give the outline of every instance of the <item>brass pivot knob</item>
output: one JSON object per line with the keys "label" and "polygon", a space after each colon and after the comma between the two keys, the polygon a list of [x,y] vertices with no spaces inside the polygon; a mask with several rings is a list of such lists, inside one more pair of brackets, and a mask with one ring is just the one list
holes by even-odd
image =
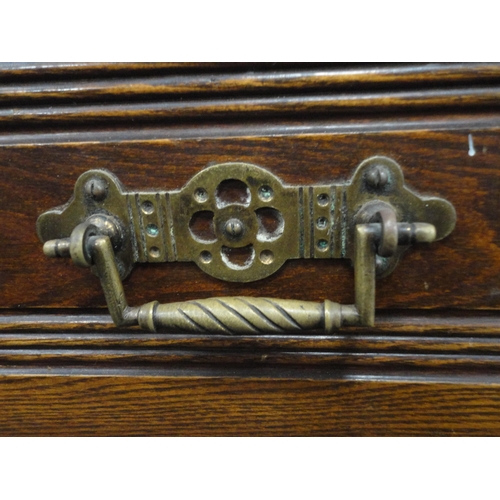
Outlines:
{"label": "brass pivot knob", "polygon": [[224,231],[228,237],[234,238],[238,238],[242,236],[244,232],[244,225],[239,219],[235,218],[230,218],[226,223],[224,227]]}
{"label": "brass pivot knob", "polygon": [[122,240],[122,235],[117,222],[113,217],[98,214],[77,225],[72,232],[70,237],[51,240],[45,242],[43,248],[44,254],[48,257],[71,257],[75,264],[81,267],[89,267],[93,264],[92,253],[89,245],[91,237],[102,236],[108,236],[114,248],[120,247]]}

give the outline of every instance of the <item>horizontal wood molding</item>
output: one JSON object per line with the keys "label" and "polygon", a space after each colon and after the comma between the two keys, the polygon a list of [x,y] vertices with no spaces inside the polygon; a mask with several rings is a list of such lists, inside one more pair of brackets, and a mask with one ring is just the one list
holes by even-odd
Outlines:
{"label": "horizontal wood molding", "polygon": [[500,103],[500,86],[487,87],[421,91],[376,92],[362,94],[318,95],[275,97],[264,97],[199,100],[177,100],[173,101],[90,105],[19,107],[0,107],[0,125],[63,124],[92,124],[133,122],[136,127],[140,122],[147,123],[180,120],[210,120],[249,117],[254,120],[260,117],[268,118],[286,116],[323,115],[334,116],[338,114],[365,112],[410,111],[414,110],[445,109],[452,112],[470,108],[474,110],[498,108]]}
{"label": "horizontal wood molding", "polygon": [[[112,98],[125,100],[134,97],[163,98],[167,96],[212,95],[235,93],[246,94],[254,92],[261,93],[273,93],[281,91],[334,90],[338,89],[353,90],[361,88],[418,86],[424,84],[456,84],[471,83],[475,86],[486,83],[500,82],[500,64],[431,64],[425,65],[371,66],[355,67],[347,69],[332,69],[325,64],[324,68],[304,70],[299,67],[295,70],[289,69],[232,73],[221,73],[155,76],[149,77],[72,80],[70,82],[58,81],[0,85],[0,104],[10,101],[34,102],[48,100],[82,100],[97,101],[108,98]],[[175,65],[160,65],[156,67],[152,65],[138,65],[139,69],[146,68],[161,70],[176,69]],[[133,68],[135,66],[119,65],[115,69]],[[0,63],[0,80],[7,70],[3,69]],[[202,65],[199,69],[213,69],[212,65]],[[91,69],[93,65],[86,65],[79,69]],[[195,66],[188,65],[183,68],[190,69]],[[221,64],[220,69],[225,70],[225,66]]]}
{"label": "horizontal wood molding", "polygon": [[[246,347],[184,349],[172,347],[146,348],[130,344],[127,340],[111,338],[119,348],[106,348],[94,341],[100,339],[87,339],[90,344],[95,344],[95,348],[71,348],[75,338],[69,340],[62,348],[54,349],[43,346],[43,342],[31,341],[32,346],[25,345],[20,348],[0,349],[0,368],[12,367],[22,372],[24,368],[40,367],[44,368],[65,367],[77,370],[84,367],[97,368],[111,368],[115,367],[141,369],[149,367],[181,367],[187,370],[197,365],[205,367],[216,366],[232,374],[235,367],[256,366],[273,368],[302,367],[316,367],[339,371],[345,374],[372,373],[381,376],[404,370],[405,376],[430,370],[434,373],[453,374],[457,376],[473,373],[494,374],[500,382],[500,355],[499,342],[475,340],[468,343],[455,339],[368,339],[361,337],[337,341],[337,349],[351,349],[332,351],[324,350],[326,343],[332,349],[334,342],[319,342],[317,348],[306,350],[280,347],[268,348],[257,347],[259,338],[247,343]],[[357,352],[351,348],[357,344]]]}
{"label": "horizontal wood molding", "polygon": [[[0,62],[0,79],[9,81],[30,80],[34,79],[39,80],[55,77],[59,79],[66,79],[83,77],[100,78],[125,74],[130,75],[143,76],[149,74],[157,74],[172,73],[176,74],[229,71],[254,71],[259,69],[271,71],[286,68],[305,69],[325,66],[325,63],[287,63],[279,62],[273,63],[251,62],[147,62],[36,62]],[[329,65],[338,68],[348,68],[364,66],[364,63],[334,63]]]}
{"label": "horizontal wood molding", "polygon": [[[494,63],[378,65],[285,64],[211,63],[182,65],[178,63],[142,64],[125,63],[112,65],[96,64],[4,64],[0,68],[0,128],[55,126],[71,129],[85,124],[90,127],[118,124],[134,126],[151,123],[222,121],[241,119],[256,121],[291,116],[313,119],[319,115],[335,116],[394,112],[413,113],[418,110],[441,110],[453,113],[465,110],[490,109],[497,107],[500,100],[500,64]],[[30,82],[29,77],[36,76],[38,80]]]}
{"label": "horizontal wood molding", "polygon": [[337,116],[333,118],[323,119],[318,118],[305,121],[293,119],[277,119],[270,122],[262,121],[238,120],[224,123],[222,122],[174,124],[164,124],[160,126],[128,127],[127,123],[91,128],[86,127],[79,130],[68,130],[61,126],[45,127],[41,130],[26,131],[12,126],[8,129],[0,130],[0,146],[57,144],[110,143],[118,144],[126,142],[191,139],[210,139],[266,137],[327,134],[332,135],[351,133],[374,133],[416,131],[445,131],[460,130],[470,132],[478,130],[493,129],[500,130],[500,115],[493,110],[483,110],[483,112],[466,113],[449,115],[444,113],[419,113],[408,116],[401,116],[396,113],[383,114],[372,117],[361,115]]}
{"label": "horizontal wood molding", "polygon": [[[97,332],[91,333],[34,333],[29,335],[17,333],[0,333],[0,349],[43,349],[80,350],[83,357],[85,350],[102,349],[116,352],[118,357],[120,349],[124,356],[128,349],[141,349],[145,351],[164,348],[183,350],[189,349],[196,350],[208,349],[221,351],[242,350],[247,349],[261,353],[269,350],[311,354],[316,355],[323,351],[335,351],[339,353],[368,353],[465,354],[500,354],[500,342],[498,338],[485,338],[474,333],[474,337],[436,336],[431,337],[411,335],[378,335],[371,331],[363,333],[357,332],[326,336],[318,335],[304,336],[253,336],[223,337],[216,335],[195,336],[183,334],[157,334],[153,335],[135,331],[121,334],[112,333],[102,334]],[[8,355],[8,350],[1,355]]]}
{"label": "horizontal wood molding", "polygon": [[381,311],[377,316],[376,328],[352,328],[343,330],[334,335],[325,335],[318,332],[307,335],[240,335],[236,336],[184,334],[180,332],[149,334],[135,328],[122,330],[114,327],[108,315],[83,313],[72,316],[48,314],[0,315],[0,368],[13,367],[20,369],[31,367],[117,368],[136,369],[176,367],[192,370],[199,366],[214,366],[223,367],[232,373],[235,367],[317,367],[322,370],[341,370],[343,374],[377,373],[381,376],[405,370],[405,376],[430,370],[439,375],[448,374],[486,373],[500,375],[500,320],[497,313],[447,313],[443,312],[393,313]]}
{"label": "horizontal wood molding", "polygon": [[301,366],[321,366],[356,373],[361,369],[375,373],[390,373],[394,370],[406,370],[407,374],[413,370],[444,370],[447,374],[487,373],[497,375],[500,382],[500,356],[497,349],[494,354],[458,354],[452,351],[445,354],[433,352],[421,353],[377,352],[319,352],[295,351],[223,350],[130,349],[100,349],[99,350],[77,349],[0,349],[0,367],[56,367],[78,368],[86,366],[94,368],[124,367],[140,369],[144,367],[169,365],[187,367],[198,364],[205,366],[215,365],[226,368],[230,374],[234,366],[259,365],[272,367]]}
{"label": "horizontal wood molding", "polygon": [[[0,332],[19,333],[29,333],[28,342],[38,337],[31,334],[39,334],[49,342],[57,338],[57,334],[85,334],[92,333],[92,337],[106,343],[115,334],[120,338],[127,338],[131,341],[142,343],[146,339],[155,339],[174,343],[179,338],[183,342],[187,339],[204,339],[208,342],[213,340],[233,343],[245,338],[262,338],[253,336],[223,336],[217,335],[209,337],[193,335],[185,336],[176,334],[171,337],[165,334],[149,335],[135,327],[123,329],[115,327],[107,311],[69,310],[41,310],[33,309],[27,311],[5,310],[0,313]],[[477,335],[495,337],[500,337],[500,314],[496,311],[449,311],[418,310],[414,311],[376,310],[376,325],[368,330],[364,327],[350,327],[342,332],[340,337],[350,337],[360,335],[410,335],[418,337],[423,336],[464,336]],[[262,337],[263,341],[274,342],[278,338],[280,343],[286,337],[289,341],[312,342],[311,346],[318,344],[318,332],[309,335],[294,335],[284,336],[279,334]],[[45,332],[52,332],[48,337],[44,337]],[[321,339],[327,339],[325,335],[320,335]]]}

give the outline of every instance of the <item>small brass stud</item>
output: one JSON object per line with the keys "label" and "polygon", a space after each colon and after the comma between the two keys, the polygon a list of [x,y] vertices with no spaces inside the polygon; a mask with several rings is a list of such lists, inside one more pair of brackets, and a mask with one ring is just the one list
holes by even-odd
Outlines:
{"label": "small brass stud", "polygon": [[106,198],[107,194],[107,186],[106,182],[102,179],[98,178],[93,178],[88,181],[85,185],[85,193],[89,196],[96,201],[102,201]]}
{"label": "small brass stud", "polygon": [[388,171],[386,167],[382,165],[375,165],[367,172],[366,177],[366,181],[368,185],[375,189],[379,189],[384,187],[387,183],[389,179],[389,175]]}
{"label": "small brass stud", "polygon": [[224,230],[227,235],[231,237],[236,238],[242,235],[244,230],[243,225],[241,221],[235,218],[232,218],[227,221],[225,225]]}

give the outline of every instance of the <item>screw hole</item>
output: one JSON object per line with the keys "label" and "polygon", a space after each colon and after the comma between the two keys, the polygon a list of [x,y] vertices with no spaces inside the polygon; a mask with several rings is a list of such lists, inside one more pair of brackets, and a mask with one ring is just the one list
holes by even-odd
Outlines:
{"label": "screw hole", "polygon": [[212,260],[212,255],[210,252],[206,251],[202,251],[200,254],[200,261],[205,264],[207,264],[211,262]]}
{"label": "screw hole", "polygon": [[324,239],[320,239],[317,243],[317,249],[323,252],[327,250],[328,248],[328,242]]}
{"label": "screw hole", "polygon": [[154,206],[152,202],[148,201],[144,201],[141,206],[143,213],[148,214],[152,214],[154,211]]}
{"label": "screw hole", "polygon": [[273,190],[270,186],[266,185],[259,187],[258,194],[259,198],[263,201],[269,201],[273,198],[274,194]]}
{"label": "screw hole", "polygon": [[149,251],[150,256],[154,258],[158,258],[160,256],[160,252],[159,248],[155,247],[151,247]]}
{"label": "screw hole", "polygon": [[268,250],[263,250],[260,254],[260,260],[263,264],[268,265],[272,263],[274,259],[274,255],[272,251]]}
{"label": "screw hole", "polygon": [[320,206],[325,206],[327,205],[329,201],[329,197],[328,194],[324,193],[322,193],[317,196],[317,201]]}
{"label": "screw hole", "polygon": [[155,237],[159,234],[159,230],[157,225],[153,224],[148,224],[146,228],[146,231],[149,236]]}
{"label": "screw hole", "polygon": [[200,203],[203,203],[207,201],[208,199],[208,195],[207,191],[203,188],[199,188],[195,191],[194,196],[195,200]]}
{"label": "screw hole", "polygon": [[319,217],[316,222],[316,225],[318,229],[322,230],[326,228],[328,223],[328,222],[327,218],[323,217]]}

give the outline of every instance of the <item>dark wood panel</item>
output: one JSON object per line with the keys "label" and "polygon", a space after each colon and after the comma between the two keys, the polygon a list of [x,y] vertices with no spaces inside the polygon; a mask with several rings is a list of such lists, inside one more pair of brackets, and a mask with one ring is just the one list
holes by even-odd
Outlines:
{"label": "dark wood panel", "polygon": [[[420,192],[444,196],[456,206],[458,220],[456,230],[444,241],[428,246],[423,245],[408,252],[394,273],[377,284],[377,307],[386,309],[401,308],[433,308],[498,309],[500,302],[498,279],[500,271],[500,231],[498,191],[500,184],[498,129],[472,130],[476,156],[469,156],[468,136],[470,129],[447,131],[415,131],[376,133],[298,135],[270,137],[239,137],[222,139],[134,141],[120,143],[4,146],[0,148],[0,198],[7,201],[0,208],[0,233],[5,242],[0,258],[2,307],[75,307],[84,308],[105,306],[98,280],[89,273],[74,266],[68,261],[45,259],[35,233],[36,218],[42,211],[69,200],[77,176],[89,168],[109,168],[130,188],[179,188],[209,162],[244,161],[264,166],[290,184],[330,182],[339,179],[346,179],[363,159],[376,154],[388,155],[401,163],[408,183]],[[124,285],[131,304],[138,304],[154,299],[166,302],[212,296],[235,295],[270,296],[317,300],[328,298],[348,303],[353,301],[352,269],[347,261],[289,261],[278,273],[263,281],[245,285],[222,282],[207,276],[191,263],[138,266]]]}
{"label": "dark wood panel", "polygon": [[354,435],[370,436],[375,435],[500,435],[500,392],[498,383],[463,382],[458,384],[438,383],[327,380],[263,379],[224,377],[204,377],[98,376],[31,376],[27,374],[23,376],[0,376],[0,435],[213,435],[301,435],[305,436]]}

